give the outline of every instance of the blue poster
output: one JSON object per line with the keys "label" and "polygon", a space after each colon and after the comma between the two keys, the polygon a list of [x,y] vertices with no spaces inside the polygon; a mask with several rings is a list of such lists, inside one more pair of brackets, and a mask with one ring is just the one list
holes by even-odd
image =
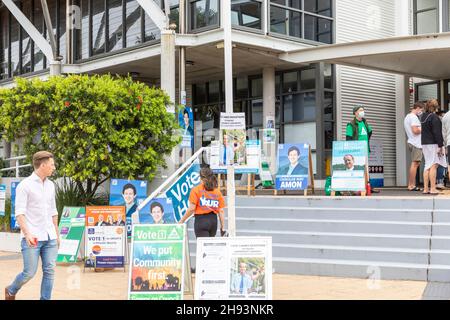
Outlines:
{"label": "blue poster", "polygon": [[367,141],[333,141],[332,158],[332,180],[331,189],[335,191],[366,191],[365,180],[365,176],[368,159]]}
{"label": "blue poster", "polygon": [[180,219],[186,212],[188,208],[189,204],[188,200],[189,200],[190,191],[201,182],[200,177],[200,165],[197,163],[193,163],[185,172],[171,187],[167,189],[166,193],[166,197],[172,200],[172,204],[174,209],[175,216],[175,220],[178,222]]}
{"label": "blue poster", "polygon": [[139,224],[173,224],[177,222],[175,218],[172,202],[171,198],[155,198],[149,202],[146,206],[139,211]]}
{"label": "blue poster", "polygon": [[146,199],[147,195],[147,182],[139,180],[111,179],[110,192],[110,196],[109,205],[114,206],[126,206],[126,213],[127,235],[129,239],[131,237],[132,223],[132,215],[136,210],[140,203],[141,203]]}
{"label": "blue poster", "polygon": [[179,124],[182,129],[182,138],[181,147],[184,148],[193,148],[194,134],[194,121],[193,116],[192,109],[188,107],[184,107],[186,108],[181,109],[179,115]]}
{"label": "blue poster", "polygon": [[0,216],[5,216],[5,210],[6,192],[6,185],[0,184]]}
{"label": "blue poster", "polygon": [[16,189],[18,185],[21,182],[12,182],[11,185],[11,217],[10,226],[11,230],[19,230],[20,228],[15,218],[15,205],[16,193]]}
{"label": "blue poster", "polygon": [[278,148],[278,161],[276,179],[276,190],[304,190],[308,188],[309,164],[309,144],[298,143],[300,144],[280,144]]}

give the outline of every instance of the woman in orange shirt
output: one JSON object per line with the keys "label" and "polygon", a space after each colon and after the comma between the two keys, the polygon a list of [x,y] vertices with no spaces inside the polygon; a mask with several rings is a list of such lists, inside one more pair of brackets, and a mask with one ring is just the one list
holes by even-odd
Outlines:
{"label": "woman in orange shirt", "polygon": [[225,201],[218,187],[217,178],[209,167],[205,167],[200,170],[200,177],[202,182],[196,187],[192,189],[189,198],[190,205],[185,215],[180,219],[179,223],[183,223],[195,212],[195,216],[194,229],[196,237],[214,237],[217,231],[217,216],[219,216],[221,235],[225,234],[224,227],[224,213]]}

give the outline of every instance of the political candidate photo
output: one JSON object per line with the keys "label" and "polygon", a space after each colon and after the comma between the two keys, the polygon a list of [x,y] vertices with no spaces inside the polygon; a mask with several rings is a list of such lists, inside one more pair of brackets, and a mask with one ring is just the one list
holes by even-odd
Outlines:
{"label": "political candidate photo", "polygon": [[148,203],[139,213],[139,223],[144,224],[167,224],[176,223],[174,214],[174,210],[171,199],[167,198],[155,198]]}
{"label": "political candidate photo", "polygon": [[309,164],[309,144],[299,143],[297,144],[280,144],[278,148],[278,162],[276,178],[276,190],[305,190],[308,186]]}

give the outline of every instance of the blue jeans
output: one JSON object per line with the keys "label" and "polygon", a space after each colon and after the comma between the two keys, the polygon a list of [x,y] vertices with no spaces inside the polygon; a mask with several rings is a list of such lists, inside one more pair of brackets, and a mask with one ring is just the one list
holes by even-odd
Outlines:
{"label": "blue jeans", "polygon": [[39,257],[40,256],[42,260],[43,277],[41,284],[41,300],[50,300],[53,286],[56,261],[58,250],[57,240],[39,241],[37,247],[29,247],[24,237],[22,238],[21,245],[24,267],[23,271],[17,276],[12,284],[8,288],[8,290],[11,295],[15,295],[21,288],[25,284],[30,280],[31,280],[36,273],[38,267]]}

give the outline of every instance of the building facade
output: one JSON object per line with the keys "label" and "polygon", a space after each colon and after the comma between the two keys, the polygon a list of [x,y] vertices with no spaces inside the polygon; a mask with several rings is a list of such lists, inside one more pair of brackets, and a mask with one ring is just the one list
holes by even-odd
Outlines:
{"label": "building facade", "polygon": [[[407,76],[415,94],[405,97],[404,76],[373,67],[349,65],[324,59],[306,63],[291,61],[290,56],[318,48],[419,34],[449,32],[449,0],[361,0],[231,0],[231,11],[233,54],[233,104],[235,112],[246,112],[247,127],[257,136],[267,117],[274,117],[279,134],[279,143],[307,142],[312,145],[314,171],[318,180],[323,180],[329,172],[328,167],[333,140],[345,139],[345,124],[352,119],[352,107],[357,104],[365,105],[368,120],[374,129],[373,138],[383,141],[385,185],[406,185],[405,149],[398,148],[404,138],[398,116],[406,113],[412,99],[439,98],[444,109],[448,109],[450,84],[447,78],[427,80]],[[160,82],[160,49],[161,31],[137,0],[47,0],[48,6],[57,43],[57,54],[62,57],[62,73],[108,73],[124,75],[130,74],[137,80],[158,86]],[[219,137],[216,133],[208,134],[219,127],[220,112],[225,112],[223,40],[223,10],[221,0],[187,0],[185,4],[186,34],[176,34],[176,45],[186,47],[186,88],[188,105],[193,107],[197,132],[203,132],[201,140],[195,142],[196,149]],[[16,15],[3,4],[0,7],[0,86],[11,86],[15,76],[46,77],[50,74],[47,58],[25,30]],[[22,0],[14,2],[27,18],[45,38],[49,39],[40,0]],[[171,0],[169,18],[179,29],[179,1]],[[161,1],[156,1],[159,7],[163,7]]]}

